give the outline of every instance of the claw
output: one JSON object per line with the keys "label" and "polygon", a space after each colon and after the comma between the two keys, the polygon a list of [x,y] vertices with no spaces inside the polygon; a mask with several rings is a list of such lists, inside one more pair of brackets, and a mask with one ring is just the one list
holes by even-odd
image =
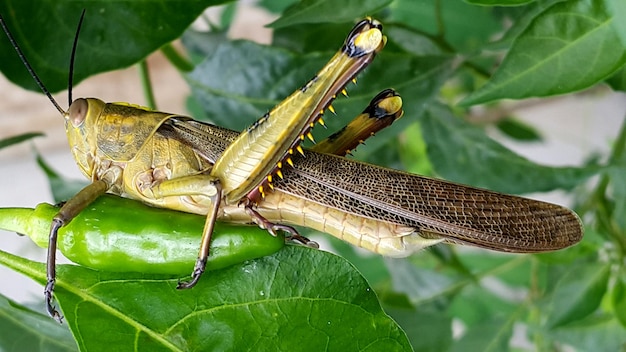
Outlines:
{"label": "claw", "polygon": [[181,281],[179,280],[176,288],[180,290],[181,289],[188,289],[193,287],[197,284],[205,269],[207,260],[206,258],[198,258],[195,265],[190,281]]}
{"label": "claw", "polygon": [[273,236],[277,236],[277,231],[282,231],[290,234],[286,237],[290,237],[305,238],[307,242],[309,240],[304,237],[299,235],[296,229],[290,226],[281,224],[276,224],[271,222],[264,217],[254,209],[252,207],[250,204],[245,205],[245,209],[248,214],[257,225],[263,229],[265,229]]}
{"label": "claw", "polygon": [[44,296],[46,309],[49,315],[55,320],[59,323],[62,323],[63,317],[55,308],[52,303],[52,293],[54,289],[55,281],[53,280],[49,280],[46,285],[44,291]]}
{"label": "claw", "polygon": [[292,234],[286,237],[286,241],[298,242],[303,245],[316,249],[319,249],[319,244],[316,242],[311,240],[304,236],[300,235],[296,233],[297,234]]}

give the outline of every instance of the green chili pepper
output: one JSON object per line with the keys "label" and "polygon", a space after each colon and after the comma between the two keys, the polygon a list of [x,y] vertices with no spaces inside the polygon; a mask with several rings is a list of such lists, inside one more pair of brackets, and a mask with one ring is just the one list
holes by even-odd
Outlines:
{"label": "green chili pepper", "polygon": [[[68,259],[83,266],[99,270],[121,272],[137,272],[184,275],[188,273],[195,263],[199,244],[205,220],[204,216],[151,207],[135,201],[111,195],[105,195],[100,197],[68,224],[59,230],[58,248]],[[275,253],[285,245],[284,235],[274,237],[258,227],[247,227],[218,223],[215,228],[210,249],[210,255],[206,266],[207,270],[215,270],[248,260],[258,258]],[[51,221],[58,211],[57,207],[43,202],[34,209],[24,208],[0,208],[0,228],[28,235],[39,247],[47,247],[49,230]]]}

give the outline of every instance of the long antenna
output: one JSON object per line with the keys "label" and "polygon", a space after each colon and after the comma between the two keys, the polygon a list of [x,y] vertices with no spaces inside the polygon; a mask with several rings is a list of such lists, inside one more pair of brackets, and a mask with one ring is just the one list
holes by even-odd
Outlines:
{"label": "long antenna", "polygon": [[85,9],[83,9],[81,15],[79,22],[77,26],[76,32],[73,44],[72,49],[70,60],[69,74],[68,83],[68,106],[72,105],[72,94],[73,82],[74,66],[76,50],[79,36],[85,14]]}
{"label": "long antenna", "polygon": [[0,13],[0,23],[10,42],[13,47],[16,51],[20,59],[26,68],[41,90],[48,98],[62,115],[66,113],[60,106],[52,96],[51,94],[44,85],[34,70],[17,44],[13,36],[9,30],[7,24]]}

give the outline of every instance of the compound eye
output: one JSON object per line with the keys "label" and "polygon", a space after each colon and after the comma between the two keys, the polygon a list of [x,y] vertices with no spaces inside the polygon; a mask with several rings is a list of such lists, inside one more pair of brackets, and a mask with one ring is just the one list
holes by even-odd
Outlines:
{"label": "compound eye", "polygon": [[68,113],[68,119],[74,127],[79,127],[85,120],[88,110],[88,104],[87,100],[83,98],[80,98],[73,101],[69,108]]}

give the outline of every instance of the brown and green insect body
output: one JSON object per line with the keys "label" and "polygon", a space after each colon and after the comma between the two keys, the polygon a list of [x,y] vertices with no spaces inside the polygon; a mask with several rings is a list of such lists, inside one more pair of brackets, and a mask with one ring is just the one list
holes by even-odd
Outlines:
{"label": "brown and green insect body", "polygon": [[[424,177],[368,164],[337,156],[345,153],[345,141],[352,146],[358,145],[360,140],[368,137],[388,123],[379,123],[377,116],[388,116],[389,123],[402,114],[400,97],[392,91],[379,94],[364,111],[351,122],[334,140],[322,141],[306,152],[306,156],[295,155],[293,159],[294,167],[286,170],[282,179],[273,180],[275,191],[269,194],[258,204],[257,211],[268,220],[305,226],[328,233],[361,247],[390,257],[404,257],[433,244],[444,242],[469,245],[507,252],[540,252],[561,249],[576,243],[582,238],[582,224],[575,213],[561,206]],[[194,146],[198,154],[205,156],[216,152],[214,148],[236,138],[237,132],[198,122],[174,124],[169,121],[159,131]],[[220,218],[232,222],[247,222],[250,217],[239,207],[224,207]],[[218,135],[228,140],[219,144],[210,145],[202,140],[203,133],[212,138]]]}
{"label": "brown and green insect body", "polygon": [[[419,236],[414,227],[388,221],[378,218],[362,216],[358,211],[348,212],[336,208],[332,197],[324,198],[317,198],[317,194],[305,194],[311,185],[314,191],[320,190],[320,185],[299,174],[301,161],[311,156],[323,158],[317,162],[332,162],[332,160],[322,160],[328,155],[319,152],[341,155],[345,154],[345,145],[356,146],[379,130],[387,126],[402,115],[402,98],[394,91],[389,89],[380,93],[369,103],[368,107],[347,125],[355,128],[344,128],[337,141],[324,140],[307,150],[305,158],[299,155],[294,157],[294,168],[285,170],[285,180],[277,180],[275,190],[269,193],[255,208],[258,214],[272,222],[300,225],[326,233],[371,251],[394,257],[404,257],[420,249],[443,241],[442,238],[427,239]],[[218,159],[227,146],[238,137],[238,132],[209,124],[187,119],[174,118],[169,120],[159,128],[158,133],[170,138],[179,140],[191,146],[210,163]],[[249,223],[253,221],[249,213],[242,207],[223,205],[219,216],[220,220],[236,223]],[[302,192],[295,196],[285,191],[284,181],[288,187],[302,187]],[[288,181],[295,176],[295,182]]]}
{"label": "brown and green insect body", "polygon": [[196,155],[193,149],[177,141],[168,139],[155,133],[161,124],[177,115],[159,112],[128,104],[116,103],[107,103],[95,98],[80,98],[73,102],[65,115],[67,136],[72,153],[80,169],[85,176],[93,181],[100,180],[106,182],[107,192],[139,200],[156,206],[206,215],[206,204],[210,200],[199,191],[194,196],[194,202],[182,196],[155,197],[153,188],[167,180],[200,174],[211,166]]}

